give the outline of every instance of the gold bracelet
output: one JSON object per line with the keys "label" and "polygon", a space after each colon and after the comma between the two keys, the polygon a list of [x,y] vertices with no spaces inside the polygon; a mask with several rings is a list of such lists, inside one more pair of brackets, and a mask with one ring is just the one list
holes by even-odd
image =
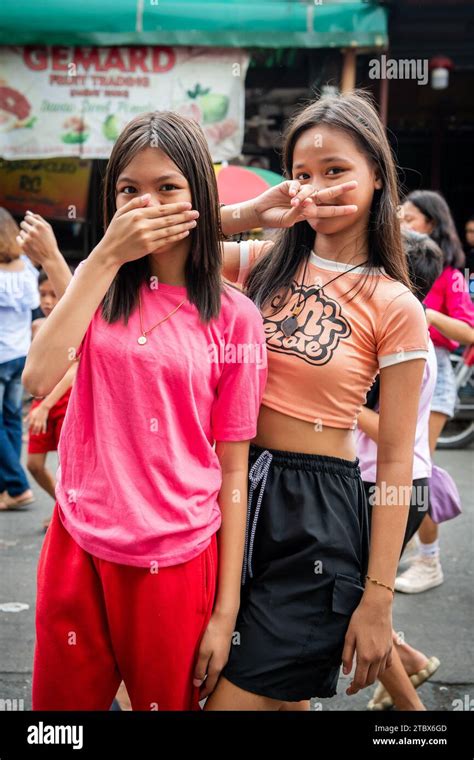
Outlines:
{"label": "gold bracelet", "polygon": [[379,585],[391,591],[393,595],[395,594],[395,590],[389,586],[377,580],[370,577],[371,576],[366,575],[366,579],[377,585]]}

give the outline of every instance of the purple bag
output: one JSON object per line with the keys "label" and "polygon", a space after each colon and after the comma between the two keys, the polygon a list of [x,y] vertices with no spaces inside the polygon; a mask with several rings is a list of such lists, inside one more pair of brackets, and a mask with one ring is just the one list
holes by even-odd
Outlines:
{"label": "purple bag", "polygon": [[440,523],[454,518],[462,513],[461,500],[456,484],[450,474],[446,470],[434,465],[432,467],[432,474],[429,483],[430,516],[435,523]]}

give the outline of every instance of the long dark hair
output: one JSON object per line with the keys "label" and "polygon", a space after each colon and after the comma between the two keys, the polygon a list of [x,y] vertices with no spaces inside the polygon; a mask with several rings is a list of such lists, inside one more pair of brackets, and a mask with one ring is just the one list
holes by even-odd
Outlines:
{"label": "long dark hair", "polygon": [[[399,201],[396,170],[393,156],[382,125],[369,95],[364,91],[356,91],[334,96],[325,96],[305,107],[292,118],[284,135],[283,156],[284,174],[291,180],[294,149],[298,139],[306,130],[323,124],[343,131],[353,138],[372,164],[376,166],[383,184],[382,189],[374,191],[368,226],[368,267],[384,268],[387,275],[411,289],[406,262],[402,247],[400,226],[397,214]],[[292,281],[301,264],[310,254],[317,234],[305,220],[277,233],[274,247],[252,269],[246,280],[244,292],[261,308],[270,301],[282,290],[288,292]]]}
{"label": "long dark hair", "polygon": [[435,191],[423,190],[417,190],[409,193],[405,200],[413,204],[427,219],[433,223],[433,230],[428,234],[442,250],[444,261],[444,268],[448,267],[461,268],[465,265],[465,256],[448,204],[442,195]]}
{"label": "long dark hair", "polygon": [[[221,273],[222,257],[220,218],[216,178],[207,144],[203,133],[197,122],[172,112],[161,111],[139,115],[126,125],[115,144],[108,163],[104,181],[104,227],[107,228],[116,210],[116,182],[125,166],[142,150],[151,147],[157,147],[172,160],[189,183],[193,206],[200,214],[198,225],[191,233],[191,247],[185,266],[185,277],[188,300],[196,306],[202,321],[206,322],[219,315],[223,285]],[[104,297],[102,305],[102,314],[105,320],[111,323],[123,318],[126,323],[137,303],[139,286],[151,276],[149,256],[122,265]]]}

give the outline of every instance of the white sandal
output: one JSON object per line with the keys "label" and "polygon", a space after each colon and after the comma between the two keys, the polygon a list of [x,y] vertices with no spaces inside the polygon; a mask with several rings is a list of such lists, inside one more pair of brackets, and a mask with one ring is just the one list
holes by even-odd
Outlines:
{"label": "white sandal", "polygon": [[[373,711],[380,711],[387,710],[394,706],[393,699],[381,682],[377,686],[372,699],[368,702],[367,709]],[[411,682],[415,689],[422,685],[426,681],[436,672],[440,665],[438,657],[432,656],[428,660],[425,666],[417,672],[409,676]]]}

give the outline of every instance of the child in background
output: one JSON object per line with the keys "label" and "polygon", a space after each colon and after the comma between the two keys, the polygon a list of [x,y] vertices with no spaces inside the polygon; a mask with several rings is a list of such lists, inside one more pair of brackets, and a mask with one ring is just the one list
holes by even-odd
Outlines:
{"label": "child in background", "polygon": [[[417,531],[428,510],[428,486],[431,473],[431,460],[429,442],[429,422],[431,403],[436,381],[437,368],[436,357],[433,345],[430,340],[428,359],[425,366],[420,397],[414,452],[413,473],[413,488],[409,514],[402,550]],[[430,677],[439,667],[439,660],[435,657],[428,658],[422,653],[406,644],[393,630],[393,639],[405,671],[388,668],[380,678],[380,683],[368,705],[371,710],[389,709],[394,703],[399,710],[423,710],[423,704],[416,694],[415,689]],[[368,396],[368,405],[363,408],[359,417],[356,435],[357,454],[360,460],[360,467],[370,513],[374,500],[379,422],[378,403],[378,377]],[[422,301],[441,272],[443,259],[441,249],[427,236],[406,229],[403,236],[411,281],[416,295]]]}
{"label": "child in background", "polygon": [[[41,399],[33,399],[27,419],[29,430],[29,434],[27,468],[38,484],[55,500],[55,478],[51,471],[46,467],[47,452],[57,450],[60,434],[77,368],[77,361],[67,371],[64,376],[49,394]],[[32,324],[32,339],[36,334],[57,303],[58,299],[46,272],[42,271],[38,280],[40,300],[40,304],[44,317],[34,320]],[[43,528],[47,530],[51,517],[43,522]]]}
{"label": "child in background", "polygon": [[22,251],[16,239],[20,229],[7,209],[0,208],[0,412],[0,511],[20,508],[32,503],[35,499],[20,461],[22,445],[22,390],[21,377],[31,340],[31,311],[39,306],[39,301],[37,284],[38,272]]}

